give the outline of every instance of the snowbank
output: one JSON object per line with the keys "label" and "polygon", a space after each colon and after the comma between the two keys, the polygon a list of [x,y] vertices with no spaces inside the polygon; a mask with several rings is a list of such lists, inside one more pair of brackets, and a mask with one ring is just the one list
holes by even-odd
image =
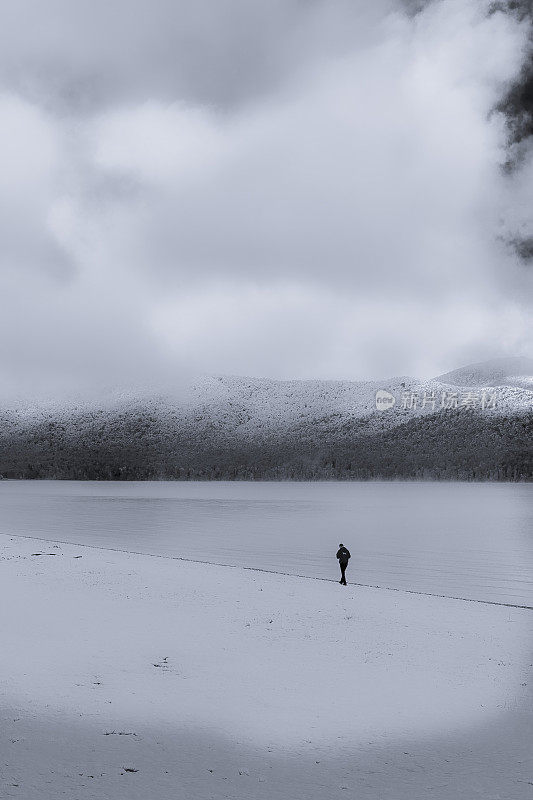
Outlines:
{"label": "snowbank", "polygon": [[436,598],[423,597],[296,578],[0,536],[2,602],[0,606],[3,753],[0,784],[2,796],[55,800],[59,797],[146,800],[213,798],[406,798],[528,798],[533,788],[533,765],[529,762],[531,734],[531,660],[529,651],[532,612]]}

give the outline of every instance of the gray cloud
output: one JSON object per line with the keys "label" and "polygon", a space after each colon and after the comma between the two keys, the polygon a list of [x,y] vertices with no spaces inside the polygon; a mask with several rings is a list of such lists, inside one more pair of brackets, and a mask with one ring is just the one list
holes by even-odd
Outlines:
{"label": "gray cloud", "polygon": [[[389,373],[435,374],[485,356],[526,353],[531,349],[532,274],[520,265],[530,255],[533,172],[528,116],[528,18],[516,7],[455,0],[418,4],[337,0],[147,2],[7,0],[0,38],[0,168],[6,178],[0,197],[7,210],[0,223],[0,382],[7,388],[155,381],[193,371],[234,372],[290,377],[356,377]],[[514,169],[501,172],[501,163],[513,158]]]}
{"label": "gray cloud", "polygon": [[379,0],[370,4],[360,0],[247,0],[156,0],[115,0],[112,4],[99,0],[52,0],[45,5],[34,0],[5,0],[0,38],[3,80],[31,98],[74,113],[85,113],[119,102],[131,102],[153,98],[211,105],[228,109],[274,90],[292,75],[310,63],[346,52],[371,37],[382,16],[394,7],[394,0]]}

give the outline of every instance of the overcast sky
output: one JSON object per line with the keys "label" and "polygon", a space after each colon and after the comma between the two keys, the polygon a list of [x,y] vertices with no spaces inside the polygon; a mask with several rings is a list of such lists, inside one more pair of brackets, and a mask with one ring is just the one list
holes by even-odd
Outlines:
{"label": "overcast sky", "polygon": [[510,12],[503,3],[463,0],[420,3],[395,0],[30,0],[3,0],[0,29],[0,374],[2,391],[36,392],[42,388],[168,380],[189,373],[225,373],[278,377],[362,378],[401,374],[430,376],[469,362],[500,355],[533,355],[533,227],[533,147],[524,103],[531,100],[529,4]]}

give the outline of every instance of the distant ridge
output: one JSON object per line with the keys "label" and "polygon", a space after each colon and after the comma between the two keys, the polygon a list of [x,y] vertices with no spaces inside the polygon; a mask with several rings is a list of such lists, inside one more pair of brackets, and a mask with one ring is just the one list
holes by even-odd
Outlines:
{"label": "distant ridge", "polygon": [[499,358],[468,365],[438,376],[434,380],[444,383],[460,386],[500,386],[504,385],[529,387],[533,388],[533,359],[525,357],[510,357],[506,358]]}

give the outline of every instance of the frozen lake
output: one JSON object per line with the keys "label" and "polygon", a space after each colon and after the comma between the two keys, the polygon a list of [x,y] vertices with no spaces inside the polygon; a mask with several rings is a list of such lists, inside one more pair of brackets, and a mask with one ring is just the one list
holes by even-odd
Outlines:
{"label": "frozen lake", "polygon": [[533,605],[533,486],[525,484],[411,483],[367,482],[363,483],[92,482],[35,481],[0,481],[0,533],[40,537],[75,543],[260,568],[313,577],[338,578],[335,553],[341,540],[352,552],[348,581],[508,603]]}

